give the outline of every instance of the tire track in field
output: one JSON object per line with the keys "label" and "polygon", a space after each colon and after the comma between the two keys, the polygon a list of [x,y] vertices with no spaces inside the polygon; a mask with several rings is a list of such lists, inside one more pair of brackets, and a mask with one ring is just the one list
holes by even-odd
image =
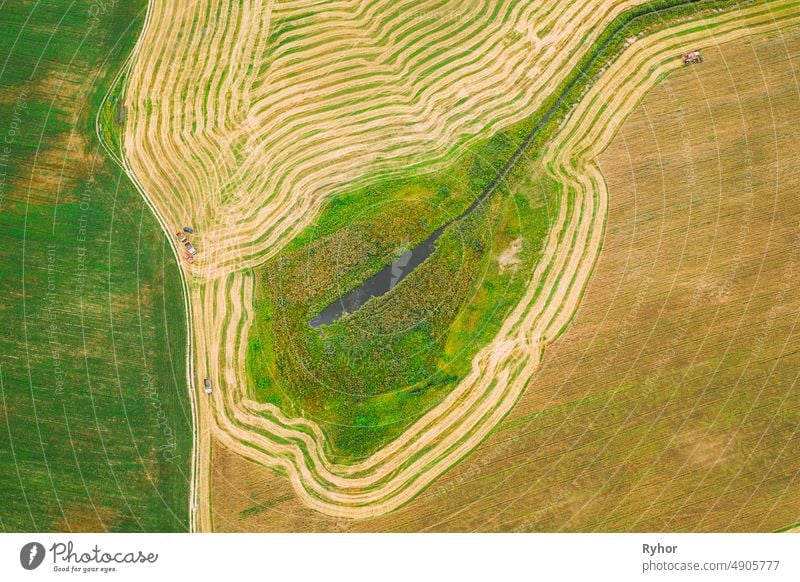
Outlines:
{"label": "tire track in field", "polygon": [[[310,506],[330,515],[352,518],[372,516],[392,510],[407,501],[476,446],[511,408],[536,369],[544,346],[556,336],[573,314],[600,247],[607,195],[604,182],[594,161],[629,113],[660,76],[679,66],[677,54],[708,42],[720,43],[798,23],[798,1],[774,0],[741,11],[704,18],[705,28],[698,30],[697,22],[683,23],[637,41],[635,50],[625,51],[589,90],[546,151],[544,162],[558,180],[577,195],[571,209],[564,203],[545,250],[543,259],[534,272],[528,293],[508,318],[497,337],[473,359],[473,371],[446,399],[411,427],[404,435],[365,461],[352,465],[335,465],[326,460],[324,438],[316,425],[306,420],[285,418],[277,408],[248,400],[243,375],[243,360],[248,324],[252,319],[252,281],[247,254],[240,256],[232,273],[225,267],[203,273],[207,280],[194,286],[191,293],[197,350],[216,385],[225,387],[199,403],[201,439],[209,440],[206,428],[226,446],[263,465],[279,468],[287,474],[299,496]],[[200,454],[199,490],[208,493],[209,479],[208,454]],[[201,528],[211,527],[205,495],[201,500]],[[232,249],[239,239],[228,231],[219,236]]]}

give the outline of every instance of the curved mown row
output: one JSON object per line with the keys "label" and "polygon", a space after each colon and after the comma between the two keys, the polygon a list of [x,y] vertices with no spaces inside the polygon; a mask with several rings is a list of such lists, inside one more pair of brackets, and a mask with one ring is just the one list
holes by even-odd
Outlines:
{"label": "curved mown row", "polygon": [[[593,159],[604,149],[627,115],[660,76],[681,65],[677,56],[686,50],[712,42],[716,44],[800,22],[799,1],[772,0],[734,12],[704,18],[702,28],[696,21],[679,24],[639,40],[608,68],[575,109],[543,156],[546,167],[564,186],[563,195],[572,201],[563,205],[539,266],[532,274],[528,292],[504,324],[498,336],[473,359],[472,373],[444,400],[395,441],[366,460],[353,465],[337,465],[327,461],[323,434],[313,422],[286,418],[276,407],[248,400],[243,374],[246,336],[252,319],[253,275],[248,270],[228,271],[219,264],[220,274],[194,286],[192,296],[198,364],[222,389],[201,403],[201,421],[224,445],[257,462],[285,472],[299,495],[309,506],[331,515],[354,518],[371,516],[390,511],[405,503],[477,445],[512,407],[537,367],[544,346],[558,335],[574,312],[600,248],[607,198],[604,181]],[[200,473],[201,489],[208,490],[208,466]],[[208,434],[200,438],[206,450],[200,459],[207,464]],[[233,235],[220,235],[233,249],[237,243]],[[238,266],[249,266],[250,254],[242,254]],[[207,507],[202,521],[209,526]]]}
{"label": "curved mown row", "polygon": [[[604,149],[624,119],[659,76],[680,65],[677,55],[687,48],[712,40],[716,43],[798,22],[797,3],[776,2],[707,20],[707,28],[698,31],[696,23],[684,24],[637,42],[637,49],[626,52],[603,76],[578,107],[544,157],[548,168],[574,197],[573,205],[565,204],[542,261],[532,278],[529,293],[509,318],[497,338],[474,359],[472,374],[446,399],[397,440],[360,464],[339,466],[326,462],[321,433],[311,422],[285,419],[275,407],[248,401],[244,392],[216,396],[216,433],[227,446],[258,462],[282,468],[308,505],[329,514],[346,517],[361,517],[382,513],[402,505],[482,440],[516,401],[537,366],[543,346],[557,335],[573,314],[600,246],[606,203],[605,183],[592,159]],[[225,353],[227,385],[244,387],[243,379],[236,377],[235,349]],[[234,276],[230,283],[231,300],[246,292],[245,279]],[[227,346],[236,345],[235,317],[227,327]],[[243,312],[239,330],[253,315]]]}
{"label": "curved mown row", "polygon": [[313,12],[289,5],[252,0],[238,4],[210,2],[152,2],[152,22],[142,37],[143,48],[129,75],[126,101],[131,111],[124,142],[130,164],[157,205],[168,215],[197,226],[202,255],[193,274],[209,279],[239,268],[258,265],[311,221],[323,202],[344,185],[351,186],[418,165],[431,170],[449,161],[464,142],[489,136],[496,129],[519,120],[548,96],[570,69],[569,64],[617,14],[638,1],[606,0],[600,6],[589,0],[549,0],[540,4],[511,0],[478,3],[396,1],[315,3]]}

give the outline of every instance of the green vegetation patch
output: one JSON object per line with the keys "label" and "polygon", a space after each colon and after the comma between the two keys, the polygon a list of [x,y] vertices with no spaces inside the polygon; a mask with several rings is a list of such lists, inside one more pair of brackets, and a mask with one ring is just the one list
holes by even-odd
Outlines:
{"label": "green vegetation patch", "polygon": [[365,456],[400,433],[424,411],[437,403],[468,372],[472,355],[494,335],[508,311],[521,297],[558,209],[559,186],[545,179],[533,160],[526,160],[483,204],[443,233],[433,254],[387,295],[374,298],[354,313],[318,330],[308,324],[323,308],[464,212],[518,147],[509,132],[501,132],[462,155],[456,163],[437,173],[391,179],[333,198],[316,223],[294,240],[259,273],[256,323],[250,339],[248,365],[257,399],[274,403],[290,413],[308,415],[324,425],[333,445],[332,451],[346,457]]}
{"label": "green vegetation patch", "polygon": [[101,101],[141,30],[146,1],[121,3],[70,2],[6,3],[0,8],[0,87],[0,289],[0,495],[0,528],[6,531],[180,531],[188,529],[189,458],[191,450],[191,416],[186,389],[186,333],[180,277],[169,245],[146,205],[120,168],[107,158],[95,135],[95,120]]}
{"label": "green vegetation patch", "polygon": [[[626,39],[677,20],[738,3],[721,1],[696,2],[661,0],[634,8],[613,21],[559,87],[531,117],[465,149],[457,159],[441,171],[376,181],[372,186],[335,195],[316,222],[257,273],[256,318],[250,337],[247,364],[253,394],[258,400],[276,404],[289,414],[310,417],[322,425],[333,453],[341,462],[363,457],[390,441],[441,399],[468,373],[472,357],[495,335],[506,316],[526,290],[562,200],[561,186],[548,179],[536,156],[602,69],[624,48]],[[308,325],[311,318],[444,225],[450,225],[437,242],[435,252],[387,295],[369,300],[360,310],[318,330]],[[482,205],[464,219],[452,223],[499,175],[503,178]]]}

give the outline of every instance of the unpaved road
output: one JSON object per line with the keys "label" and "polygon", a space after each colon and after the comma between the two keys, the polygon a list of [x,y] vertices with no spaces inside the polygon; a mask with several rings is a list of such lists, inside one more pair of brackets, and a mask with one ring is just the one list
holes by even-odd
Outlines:
{"label": "unpaved road", "polygon": [[[211,376],[218,390],[197,402],[197,530],[210,530],[209,493],[210,434],[247,458],[285,471],[302,500],[325,514],[349,518],[372,516],[392,510],[411,498],[475,447],[513,406],[536,369],[543,350],[573,315],[601,245],[607,197],[604,181],[593,159],[604,149],[624,119],[661,74],[681,65],[675,57],[687,49],[797,24],[798,2],[776,1],[740,12],[708,18],[716,27],[696,30],[696,23],[684,23],[638,41],[609,68],[582,101],[546,152],[546,162],[561,183],[577,192],[576,204],[563,206],[540,263],[532,275],[530,289],[493,341],[473,359],[473,371],[448,397],[391,444],[356,465],[335,465],[326,458],[323,434],[313,422],[286,418],[274,407],[248,400],[243,372],[247,333],[252,319],[253,276],[249,268],[273,254],[287,238],[312,220],[330,182],[320,180],[320,168],[328,168],[341,184],[352,180],[361,166],[331,156],[331,152],[310,151],[287,172],[284,182],[303,195],[299,200],[268,187],[269,172],[247,172],[247,160],[260,161],[277,172],[282,165],[269,157],[274,142],[249,139],[241,146],[246,160],[238,167],[235,153],[212,154],[219,143],[231,145],[235,139],[219,133],[233,115],[253,132],[272,117],[263,113],[271,108],[248,100],[247,87],[233,87],[230,76],[218,81],[218,94],[231,94],[231,100],[218,104],[195,101],[190,116],[175,96],[186,70],[166,71],[157,63],[169,60],[169,45],[180,45],[184,51],[200,50],[196,42],[176,43],[175,13],[186,6],[157,4],[160,24],[148,26],[134,64],[128,98],[132,113],[125,141],[125,166],[153,208],[169,237],[186,216],[206,211],[198,266],[186,274],[189,324],[194,338],[190,376]],[[606,13],[586,3],[572,3],[562,13],[582,14],[588,27],[590,13],[610,18],[627,3],[605,2]],[[248,34],[228,35],[217,32],[219,53],[247,51]],[[563,62],[555,59],[552,71],[543,73],[532,93],[540,97],[563,77]],[[434,115],[423,129],[445,144],[456,130]],[[255,3],[246,3],[238,17],[269,26],[269,15],[254,9]],[[185,133],[187,119],[220,121],[201,136]],[[212,78],[216,67],[200,57],[195,60],[200,78]],[[502,124],[515,120],[524,108],[511,102],[502,114]],[[152,87],[160,88],[159,115],[147,113]],[[380,121],[359,120],[359,130],[380,132]],[[503,67],[483,71],[480,79],[503,79]],[[319,128],[335,130],[336,126],[303,109],[305,117],[319,120]],[[299,98],[282,105],[288,111],[306,103]],[[569,39],[581,36],[574,33],[561,39],[565,53],[570,52]],[[358,160],[358,147],[341,145]],[[252,195],[256,191],[273,192],[266,199]],[[405,134],[397,145],[414,143]],[[164,182],[171,169],[177,169],[171,182]],[[163,122],[171,116],[179,118],[175,125]]]}

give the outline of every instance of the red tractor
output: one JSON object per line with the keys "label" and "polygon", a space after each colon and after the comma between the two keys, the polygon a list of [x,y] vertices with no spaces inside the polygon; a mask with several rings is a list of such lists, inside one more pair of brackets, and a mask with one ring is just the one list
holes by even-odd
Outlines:
{"label": "red tractor", "polygon": [[683,55],[682,59],[683,65],[702,63],[703,59],[699,50],[695,50],[690,52]]}

